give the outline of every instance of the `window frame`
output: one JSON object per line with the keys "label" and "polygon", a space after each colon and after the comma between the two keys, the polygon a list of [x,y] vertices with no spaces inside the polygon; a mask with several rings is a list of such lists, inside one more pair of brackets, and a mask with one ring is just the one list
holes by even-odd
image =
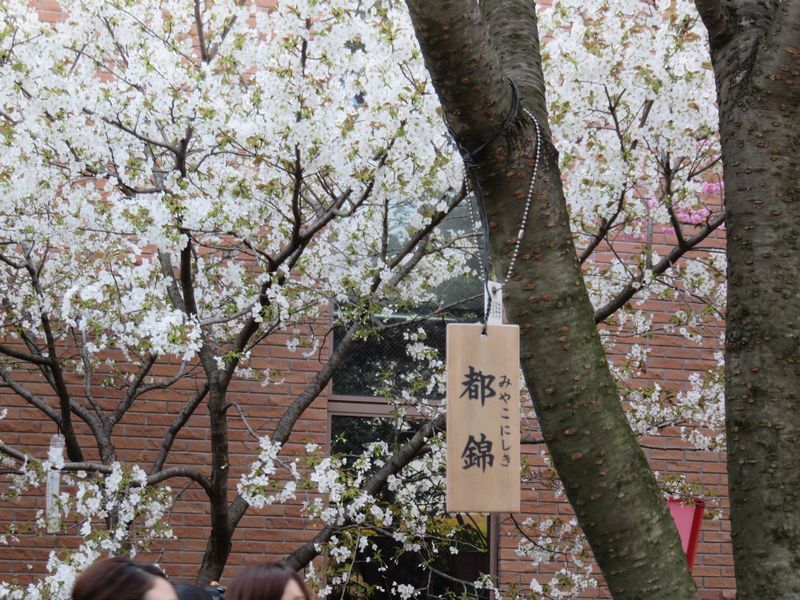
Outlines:
{"label": "window frame", "polygon": [[[338,416],[372,418],[379,417],[392,417],[391,407],[384,398],[368,396],[354,396],[335,394],[331,392],[328,397],[327,423],[328,433],[326,441],[328,454],[330,454],[332,442],[331,437],[333,430],[333,418]],[[499,573],[499,513],[488,513],[488,530],[487,534],[489,545],[489,575],[496,580]],[[420,416],[420,412],[410,406],[409,414],[413,416]],[[332,391],[332,381],[330,385]]]}

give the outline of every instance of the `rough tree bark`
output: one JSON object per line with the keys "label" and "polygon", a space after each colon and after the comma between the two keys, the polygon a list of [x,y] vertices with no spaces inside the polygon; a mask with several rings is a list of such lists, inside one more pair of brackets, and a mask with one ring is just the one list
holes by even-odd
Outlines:
{"label": "rough tree bark", "polygon": [[800,117],[800,0],[777,2],[695,0],[707,28],[717,88],[727,211],[728,292],[725,367],[728,468],[734,560],[739,598],[796,598],[800,593],[800,413],[797,408],[800,397],[800,209]]}
{"label": "rough tree bark", "polygon": [[[695,598],[699,597],[665,503],[646,460],[627,423],[600,341],[571,235],[558,166],[558,154],[549,138],[534,4],[528,0],[461,0],[441,1],[407,0],[422,51],[447,119],[465,148],[476,149],[498,129],[512,103],[512,92],[505,78],[511,77],[519,88],[521,106],[534,113],[543,126],[542,158],[531,211],[514,274],[507,287],[506,307],[512,321],[520,324],[523,369],[552,459],[614,598]],[[532,121],[520,110],[509,129],[479,155],[475,177],[484,192],[490,221],[491,253],[498,273],[505,274],[516,238],[533,164],[535,132]]]}

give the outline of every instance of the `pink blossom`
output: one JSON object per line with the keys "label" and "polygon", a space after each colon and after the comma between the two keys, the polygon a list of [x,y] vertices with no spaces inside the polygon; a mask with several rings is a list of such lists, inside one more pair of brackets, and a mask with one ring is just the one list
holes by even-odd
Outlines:
{"label": "pink blossom", "polygon": [[710,212],[707,208],[703,208],[696,211],[691,211],[690,216],[690,222],[693,224],[699,224],[705,222],[710,214]]}
{"label": "pink blossom", "polygon": [[675,214],[677,220],[682,223],[697,225],[706,222],[711,213],[709,209],[705,207],[698,209],[678,209]]}
{"label": "pink blossom", "polygon": [[712,183],[714,182],[704,182],[702,185],[702,193],[705,195],[713,195],[719,193],[722,188],[722,183],[720,182]]}

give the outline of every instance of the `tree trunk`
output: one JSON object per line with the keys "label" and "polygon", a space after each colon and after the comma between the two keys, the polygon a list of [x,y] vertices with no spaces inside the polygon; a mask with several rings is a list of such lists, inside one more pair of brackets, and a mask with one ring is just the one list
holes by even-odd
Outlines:
{"label": "tree trunk", "polygon": [[[558,154],[547,136],[543,141],[541,162],[528,223],[513,276],[508,285],[506,304],[511,320],[520,324],[523,369],[552,459],[614,598],[698,598],[678,537],[655,479],[625,417],[600,341],[573,242],[558,167]],[[520,104],[535,114],[547,133],[540,65],[532,59],[539,56],[533,3],[526,0],[484,0],[480,6],[473,0],[446,2],[408,1],[417,36],[448,121],[467,149],[478,148],[500,126],[513,100],[506,76],[514,77],[521,92]],[[488,207],[492,257],[499,275],[506,272],[517,236],[534,162],[535,131],[532,121],[520,110],[509,129],[480,155],[476,175]],[[526,36],[520,34],[519,22],[528,23],[533,30]],[[519,59],[526,54],[532,66]]]}
{"label": "tree trunk", "polygon": [[228,486],[229,461],[227,417],[225,403],[226,392],[220,389],[219,380],[215,379],[211,382],[208,404],[211,434],[211,459],[212,465],[211,486],[214,492],[209,495],[211,511],[211,532],[196,581],[200,584],[206,584],[213,580],[219,580],[231,550],[233,530],[229,523]]}
{"label": "tree trunk", "polygon": [[697,2],[709,32],[718,93],[727,213],[728,292],[725,366],[728,468],[734,560],[739,598],[797,598],[800,594],[800,334],[800,156],[800,1],[794,0],[776,6],[738,2],[721,11],[715,3]]}

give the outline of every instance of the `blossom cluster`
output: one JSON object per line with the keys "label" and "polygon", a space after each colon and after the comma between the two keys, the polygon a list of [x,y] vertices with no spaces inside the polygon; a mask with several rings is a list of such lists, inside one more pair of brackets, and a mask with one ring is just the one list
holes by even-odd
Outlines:
{"label": "blossom cluster", "polygon": [[[75,579],[86,567],[102,556],[123,555],[133,556],[149,549],[154,542],[172,538],[173,534],[167,518],[173,503],[171,489],[165,486],[154,487],[148,484],[146,474],[136,465],[129,468],[115,461],[105,476],[78,471],[73,476],[63,473],[65,488],[58,495],[56,520],[60,532],[74,532],[76,527],[81,541],[76,549],[51,551],[47,564],[47,575],[33,584],[23,585],[0,583],[0,597],[12,600],[69,600]],[[31,488],[43,488],[48,471],[62,469],[63,465],[35,461],[29,458],[22,467],[15,492],[22,493]],[[41,511],[33,526],[37,532],[43,533],[53,521],[53,515],[43,515]],[[6,544],[15,541],[4,534],[0,539],[0,543]],[[19,487],[22,480],[28,488]]]}
{"label": "blossom cluster", "polygon": [[[724,205],[714,86],[706,45],[706,32],[693,3],[687,0],[654,2],[594,0],[583,2],[567,0],[541,13],[540,24],[545,41],[543,60],[553,134],[561,153],[565,193],[571,210],[572,226],[579,252],[603,234],[603,241],[585,263],[585,279],[596,309],[610,304],[626,286],[636,290],[636,297],[607,319],[601,334],[609,352],[621,345],[623,358],[612,367],[637,435],[654,435],[671,426],[683,427],[682,435],[700,449],[720,449],[723,445],[721,434],[723,398],[717,370],[690,375],[683,391],[677,393],[646,382],[647,364],[659,335],[678,335],[711,353],[722,348],[719,333],[725,305],[725,255],[712,243],[669,263],[664,271],[654,270],[668,251],[700,230],[721,214]],[[656,310],[670,311],[667,323],[653,317]]]}

